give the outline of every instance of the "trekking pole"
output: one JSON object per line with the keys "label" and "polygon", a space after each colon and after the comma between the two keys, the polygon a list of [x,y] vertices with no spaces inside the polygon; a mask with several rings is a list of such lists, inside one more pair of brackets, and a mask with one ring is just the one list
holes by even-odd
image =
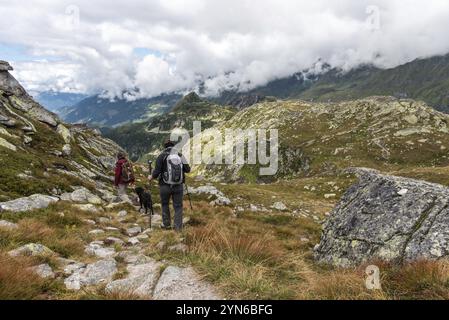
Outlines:
{"label": "trekking pole", "polygon": [[[152,223],[153,207],[153,203],[151,195],[151,182],[149,182],[149,191],[151,199],[150,217],[149,221],[149,225],[150,231],[152,228]],[[152,161],[150,160],[148,160],[149,170],[150,175],[152,175]]]}
{"label": "trekking pole", "polygon": [[186,188],[187,194],[189,201],[191,209],[193,212],[193,208],[190,194],[187,184],[184,182],[184,184]]}

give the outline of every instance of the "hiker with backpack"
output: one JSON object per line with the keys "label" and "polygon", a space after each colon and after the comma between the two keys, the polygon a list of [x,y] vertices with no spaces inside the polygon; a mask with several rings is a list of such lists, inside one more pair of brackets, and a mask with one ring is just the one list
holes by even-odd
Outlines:
{"label": "hiker with backpack", "polygon": [[135,180],[134,172],[132,164],[126,157],[126,155],[122,152],[117,153],[117,159],[115,171],[115,185],[118,191],[118,196],[121,201],[132,203],[127,194],[127,188],[129,184],[134,184]]}
{"label": "hiker with backpack", "polygon": [[164,145],[165,150],[159,155],[156,161],[156,165],[154,170],[148,178],[150,182],[154,179],[158,179],[159,183],[162,212],[162,223],[161,228],[166,229],[171,229],[171,219],[169,206],[170,198],[173,200],[174,214],[174,229],[177,231],[181,231],[183,226],[183,199],[184,189],[183,185],[185,181],[185,173],[189,173],[191,169],[184,156],[174,148],[174,142],[167,140]]}

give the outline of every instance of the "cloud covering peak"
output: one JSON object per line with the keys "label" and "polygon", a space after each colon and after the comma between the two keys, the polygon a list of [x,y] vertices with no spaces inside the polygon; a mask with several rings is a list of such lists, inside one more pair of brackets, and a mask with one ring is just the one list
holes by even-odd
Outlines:
{"label": "cloud covering peak", "polygon": [[[15,74],[29,90],[95,93],[103,92],[112,97],[122,97],[124,93],[128,99],[155,96],[165,92],[189,90],[204,82],[207,94],[213,95],[224,89],[246,90],[311,67],[320,59],[334,67],[349,69],[362,63],[371,63],[383,67],[392,67],[417,58],[448,53],[449,49],[449,2],[444,0],[429,0],[425,2],[417,0],[344,0],[340,1],[324,0],[307,1],[297,0],[222,0],[158,0],[98,1],[78,0],[63,1],[41,0],[15,2],[0,0],[0,58],[11,60],[15,68]],[[20,54],[11,53],[11,48],[19,48]]]}

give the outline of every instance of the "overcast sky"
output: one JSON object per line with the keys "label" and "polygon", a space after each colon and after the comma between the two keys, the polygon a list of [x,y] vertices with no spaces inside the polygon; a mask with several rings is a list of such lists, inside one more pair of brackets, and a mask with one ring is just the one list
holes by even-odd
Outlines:
{"label": "overcast sky", "polygon": [[130,0],[124,1],[90,0],[58,0],[12,1],[0,0],[0,58],[10,61],[15,68],[14,75],[31,91],[55,91],[93,93],[107,91],[112,96],[121,96],[124,91],[132,92],[132,98],[194,88],[201,81],[206,81],[208,93],[213,94],[224,88],[238,88],[245,90],[311,67],[320,68],[319,60],[347,70],[362,63],[372,63],[384,67],[392,67],[415,59],[449,52],[449,0],[369,0],[313,0]]}

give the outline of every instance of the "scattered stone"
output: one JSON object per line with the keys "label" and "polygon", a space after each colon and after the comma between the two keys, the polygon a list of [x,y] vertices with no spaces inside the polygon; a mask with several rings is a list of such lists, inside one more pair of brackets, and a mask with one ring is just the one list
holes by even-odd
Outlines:
{"label": "scattered stone", "polygon": [[82,268],[76,271],[69,277],[65,279],[64,283],[67,289],[72,290],[78,290],[85,286],[97,285],[102,283],[106,283],[110,282],[117,271],[116,261],[113,259],[107,259],[105,260],[101,260],[92,264],[88,264],[86,268]]}
{"label": "scattered stone", "polygon": [[105,227],[104,230],[110,232],[117,232],[121,230],[115,227]]}
{"label": "scattered stone", "polygon": [[149,236],[146,234],[141,234],[136,237],[136,238],[141,241],[149,239]]}
{"label": "scattered stone", "polygon": [[104,242],[98,243],[93,242],[91,243],[85,247],[85,253],[90,255],[99,257],[100,258],[109,258],[114,256],[116,252],[113,248],[105,248],[102,246]]}
{"label": "scattered stone", "polygon": [[325,194],[324,197],[325,199],[329,199],[334,198],[338,195],[335,194]]}
{"label": "scattered stone", "polygon": [[287,208],[285,204],[281,202],[276,202],[270,207],[273,209],[281,211],[286,211],[287,209]]}
{"label": "scattered stone", "polygon": [[188,247],[187,245],[181,243],[179,244],[178,244],[168,247],[168,250],[171,251],[186,253],[187,253],[189,248]]}
{"label": "scattered stone", "polygon": [[129,238],[127,242],[127,244],[134,246],[138,245],[139,243],[140,245],[140,242],[138,238],[134,237],[130,238]]}
{"label": "scattered stone", "polygon": [[26,134],[23,138],[24,144],[28,145],[29,144],[34,140],[29,136],[26,136]]}
{"label": "scattered stone", "polygon": [[128,214],[126,210],[121,210],[123,211],[118,212],[117,217],[122,217],[122,218],[127,216],[127,214]]}
{"label": "scattered stone", "polygon": [[24,212],[39,209],[47,208],[51,204],[60,200],[56,197],[46,195],[36,194],[31,196],[0,203],[0,211]]}
{"label": "scattered stone", "polygon": [[61,200],[66,201],[68,201],[76,203],[86,203],[94,205],[101,205],[103,202],[101,198],[97,196],[92,193],[87,189],[83,187],[76,187],[78,188],[74,191],[70,193],[66,193],[61,196]]}
{"label": "scattered stone", "polygon": [[72,149],[70,144],[65,144],[62,149],[62,155],[65,157],[69,157],[72,153]]}
{"label": "scattered stone", "polygon": [[408,191],[407,189],[400,189],[402,190],[398,191],[398,195],[404,196],[405,195],[409,192]]}
{"label": "scattered stone", "polygon": [[107,245],[113,245],[117,244],[120,245],[124,245],[125,243],[124,241],[118,238],[113,237],[109,237],[105,239],[104,242]]}
{"label": "scattered stone", "polygon": [[135,237],[136,236],[142,232],[142,228],[139,226],[135,226],[137,227],[128,228],[126,231],[127,235],[131,237]]}
{"label": "scattered stone", "polygon": [[75,204],[73,205],[76,209],[77,207],[79,210],[88,212],[93,213],[97,213],[103,211],[101,208],[99,208],[92,204]]}
{"label": "scattered stone", "polygon": [[96,222],[94,220],[88,219],[84,219],[83,221],[91,225],[96,225]]}
{"label": "scattered stone", "polygon": [[19,226],[15,223],[10,222],[5,220],[0,220],[0,229],[4,229],[11,230],[19,228],[17,227]]}
{"label": "scattered stone", "polygon": [[40,244],[32,243],[28,243],[30,244],[25,245],[14,250],[7,252],[11,256],[48,256],[55,255],[55,253],[50,249]]}
{"label": "scattered stone", "polygon": [[90,233],[88,234],[95,235],[104,234],[105,232],[104,230],[100,229],[96,229],[88,232]]}
{"label": "scattered stone", "polygon": [[109,223],[111,220],[108,218],[104,217],[100,217],[99,220],[100,223]]}
{"label": "scattered stone", "polygon": [[181,268],[172,266],[168,266],[163,272],[154,290],[153,299],[158,300],[220,300],[221,298],[214,288],[214,287],[202,280],[195,272],[192,268]]}
{"label": "scattered stone", "polygon": [[133,264],[135,265],[140,264],[144,264],[152,261],[152,259],[142,254],[136,254],[132,252],[128,251],[122,251],[117,254],[117,257],[124,259],[124,261],[128,264]]}
{"label": "scattered stone", "polygon": [[189,188],[189,192],[193,194],[208,194],[216,197],[216,199],[211,203],[214,205],[229,205],[231,204],[231,200],[224,195],[223,193],[213,186],[211,185],[207,185],[205,186],[201,186],[197,188]]}
{"label": "scattered stone", "polygon": [[47,264],[42,264],[37,266],[29,268],[29,270],[31,270],[41,277],[42,278],[49,278],[53,279],[56,276],[51,267]]}

